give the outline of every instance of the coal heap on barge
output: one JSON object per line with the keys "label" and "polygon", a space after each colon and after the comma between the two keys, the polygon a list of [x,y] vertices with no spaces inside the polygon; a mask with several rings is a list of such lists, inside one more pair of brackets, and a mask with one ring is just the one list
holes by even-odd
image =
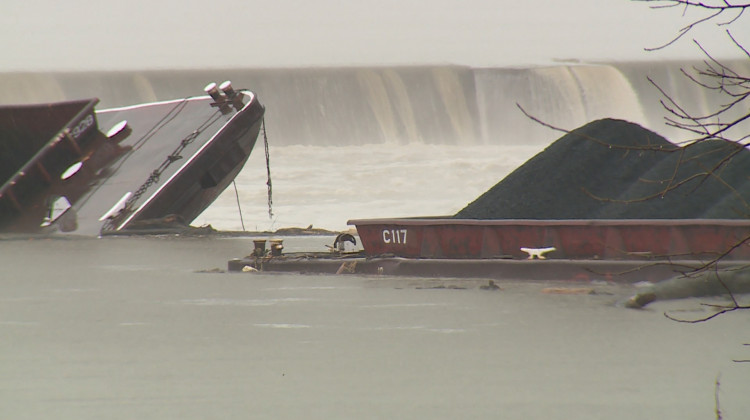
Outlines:
{"label": "coal heap on barge", "polygon": [[590,123],[563,136],[506,177],[455,215],[456,219],[532,219],[549,220],[572,219],[746,219],[750,214],[750,152],[741,145],[728,141],[710,140],[679,147],[655,133],[629,122],[611,119],[604,119]]}

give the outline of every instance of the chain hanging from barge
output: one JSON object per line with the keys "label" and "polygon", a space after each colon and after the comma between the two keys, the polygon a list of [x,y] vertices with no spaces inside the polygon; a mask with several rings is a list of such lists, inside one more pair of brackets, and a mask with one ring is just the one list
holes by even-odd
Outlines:
{"label": "chain hanging from barge", "polygon": [[273,219],[272,202],[273,204],[272,195],[272,184],[270,168],[270,162],[269,145],[268,143],[265,125],[265,118],[262,121],[262,128],[265,150],[265,155],[267,172],[268,208],[269,219]]}

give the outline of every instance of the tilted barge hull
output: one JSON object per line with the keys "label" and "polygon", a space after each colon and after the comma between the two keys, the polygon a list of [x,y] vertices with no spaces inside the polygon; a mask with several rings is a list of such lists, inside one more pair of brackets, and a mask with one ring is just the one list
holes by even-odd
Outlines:
{"label": "tilted barge hull", "polygon": [[263,122],[264,108],[252,92],[234,90],[229,83],[223,83],[223,92],[213,84],[206,87],[209,95],[95,111],[96,99],[46,104],[0,107],[0,144],[3,148],[0,196],[0,232],[23,233],[63,232],[84,235],[102,235],[149,228],[161,221],[179,221],[183,224],[190,223],[214,201],[239,173],[255,145]]}
{"label": "tilted barge hull", "polygon": [[750,222],[738,220],[471,220],[434,219],[386,219],[352,220],[347,223],[356,226],[363,250],[360,254],[312,253],[273,257],[236,259],[229,262],[229,270],[238,271],[248,266],[268,271],[289,271],[313,273],[354,273],[410,276],[575,281],[605,281],[629,283],[644,281],[656,282],[698,269],[718,259],[717,267],[728,269],[750,265]]}

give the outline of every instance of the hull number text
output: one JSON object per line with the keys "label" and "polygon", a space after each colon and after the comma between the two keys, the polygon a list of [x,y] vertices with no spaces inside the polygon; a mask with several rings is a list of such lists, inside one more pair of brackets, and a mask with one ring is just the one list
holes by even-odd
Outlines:
{"label": "hull number text", "polygon": [[84,118],[75,126],[71,130],[71,134],[73,138],[77,139],[87,131],[89,127],[93,125],[95,120],[93,114],[89,114]]}
{"label": "hull number text", "polygon": [[407,229],[384,229],[382,232],[383,242],[387,244],[406,244],[407,238]]}

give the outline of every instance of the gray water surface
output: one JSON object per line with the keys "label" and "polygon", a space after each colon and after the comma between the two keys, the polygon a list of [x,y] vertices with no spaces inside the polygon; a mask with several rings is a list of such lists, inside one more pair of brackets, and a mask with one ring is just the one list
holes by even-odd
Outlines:
{"label": "gray water surface", "polygon": [[[409,419],[715,419],[714,382],[720,374],[720,401],[724,419],[744,419],[750,411],[750,363],[732,363],[732,359],[749,359],[748,313],[732,313],[701,325],[678,324],[663,317],[664,310],[689,319],[710,314],[700,303],[714,300],[686,300],[655,303],[640,311],[626,309],[617,304],[635,291],[632,286],[604,284],[582,285],[504,281],[500,291],[484,291],[480,280],[198,272],[226,266],[226,260],[248,254],[253,243],[247,238],[133,238],[69,239],[14,238],[0,241],[0,419],[205,419],[209,418],[302,419],[398,418]],[[285,238],[286,250],[321,247],[332,238]],[[594,295],[565,295],[542,293],[544,287],[592,287]]]}

